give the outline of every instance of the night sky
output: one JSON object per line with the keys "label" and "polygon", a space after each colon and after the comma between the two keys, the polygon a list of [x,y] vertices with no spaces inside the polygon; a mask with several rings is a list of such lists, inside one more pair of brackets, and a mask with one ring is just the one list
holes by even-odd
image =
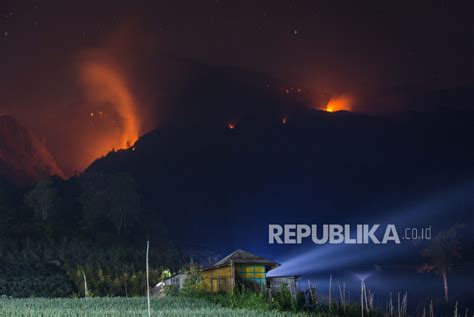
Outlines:
{"label": "night sky", "polygon": [[68,174],[85,167],[97,155],[104,154],[104,144],[84,156],[81,164],[70,163],[71,158],[80,155],[64,148],[83,148],[104,133],[103,142],[109,150],[122,144],[110,144],[110,135],[117,140],[119,132],[114,132],[113,124],[120,121],[120,113],[100,128],[90,122],[90,113],[102,111],[87,98],[87,89],[81,79],[84,60],[110,65],[119,71],[125,87],[134,100],[135,115],[140,117],[140,135],[158,126],[162,119],[161,110],[171,87],[160,84],[184,76],[175,60],[200,62],[214,66],[233,66],[252,71],[266,73],[305,89],[315,95],[321,92],[331,95],[350,95],[353,103],[352,110],[381,113],[405,108],[403,103],[394,98],[396,87],[413,86],[429,89],[445,89],[456,87],[473,88],[474,50],[474,29],[470,12],[460,3],[449,1],[386,2],[368,1],[347,2],[333,1],[229,1],[225,0],[193,1],[85,1],[74,2],[30,0],[22,1],[6,1],[0,3],[0,112],[14,116],[34,130],[44,141]]}
{"label": "night sky", "polygon": [[343,91],[371,84],[413,83],[430,86],[472,84],[473,28],[469,11],[460,3],[449,1],[418,1],[414,3],[388,2],[382,5],[378,2],[290,1],[142,1],[133,5],[128,1],[83,1],[74,4],[61,1],[1,1],[2,68],[14,65],[16,76],[2,77],[2,87],[22,74],[23,69],[41,62],[51,65],[58,64],[58,59],[82,49],[95,46],[107,36],[132,20],[139,25],[133,37],[148,36],[157,51],[218,65],[233,65],[267,72],[302,83],[309,87],[317,85],[331,91]]}

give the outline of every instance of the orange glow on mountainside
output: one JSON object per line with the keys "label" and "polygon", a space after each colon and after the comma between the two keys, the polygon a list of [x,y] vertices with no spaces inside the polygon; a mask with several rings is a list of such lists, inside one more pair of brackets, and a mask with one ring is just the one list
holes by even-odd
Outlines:
{"label": "orange glow on mountainside", "polygon": [[136,107],[135,101],[124,80],[119,72],[106,65],[95,63],[85,63],[81,70],[81,77],[84,84],[88,90],[89,97],[96,102],[111,105],[116,111],[120,118],[123,131],[120,140],[117,141],[117,144],[111,144],[110,149],[114,147],[121,149],[130,147],[135,143],[139,136],[140,132],[138,119],[135,111]]}
{"label": "orange glow on mountainside", "polygon": [[353,100],[352,98],[346,95],[342,95],[338,96],[335,96],[331,98],[326,106],[325,110],[328,112],[334,112],[343,110],[347,111],[351,111],[352,110]]}
{"label": "orange glow on mountainside", "polygon": [[98,134],[86,151],[84,151],[80,159],[81,165],[85,167],[90,164],[94,160],[105,155],[112,150],[125,149],[132,147],[139,137],[141,132],[140,120],[137,111],[137,106],[136,101],[124,76],[119,69],[105,63],[94,61],[86,61],[80,64],[80,79],[85,89],[86,96],[85,101],[89,109],[91,109],[89,116],[90,125]]}

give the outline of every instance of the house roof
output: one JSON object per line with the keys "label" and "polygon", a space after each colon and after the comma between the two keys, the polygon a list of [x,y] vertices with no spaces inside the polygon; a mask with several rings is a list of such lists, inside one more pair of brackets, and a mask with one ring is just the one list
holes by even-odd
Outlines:
{"label": "house roof", "polygon": [[253,264],[259,264],[267,266],[271,269],[279,266],[280,264],[264,258],[259,257],[249,252],[242,250],[238,249],[233,252],[216,263],[215,266],[222,266],[227,265],[232,263]]}
{"label": "house roof", "polygon": [[293,279],[297,280],[301,279],[302,275],[286,275],[284,276],[267,276],[268,279]]}

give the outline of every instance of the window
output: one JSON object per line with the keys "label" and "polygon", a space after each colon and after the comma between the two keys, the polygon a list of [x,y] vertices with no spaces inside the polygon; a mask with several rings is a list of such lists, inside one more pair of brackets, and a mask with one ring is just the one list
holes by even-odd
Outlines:
{"label": "window", "polygon": [[247,281],[254,283],[258,286],[261,287],[265,287],[266,283],[265,266],[261,265],[238,265],[237,264],[236,269],[237,274],[242,280]]}

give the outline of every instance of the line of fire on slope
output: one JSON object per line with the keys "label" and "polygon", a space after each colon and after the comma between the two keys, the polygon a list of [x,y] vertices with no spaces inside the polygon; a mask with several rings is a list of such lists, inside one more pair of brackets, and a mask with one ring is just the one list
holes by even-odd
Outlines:
{"label": "line of fire on slope", "polygon": [[[221,292],[231,294],[237,289],[244,288],[248,290],[278,292],[285,286],[292,294],[297,294],[299,290],[299,281],[301,276],[297,275],[293,276],[266,276],[269,271],[281,265],[280,264],[264,258],[255,255],[249,252],[241,250],[236,250],[211,266],[202,268],[201,271],[202,284],[205,291],[214,293]],[[158,296],[163,296],[165,286],[175,286],[181,290],[187,277],[185,273],[178,273],[157,284],[152,291]]]}

